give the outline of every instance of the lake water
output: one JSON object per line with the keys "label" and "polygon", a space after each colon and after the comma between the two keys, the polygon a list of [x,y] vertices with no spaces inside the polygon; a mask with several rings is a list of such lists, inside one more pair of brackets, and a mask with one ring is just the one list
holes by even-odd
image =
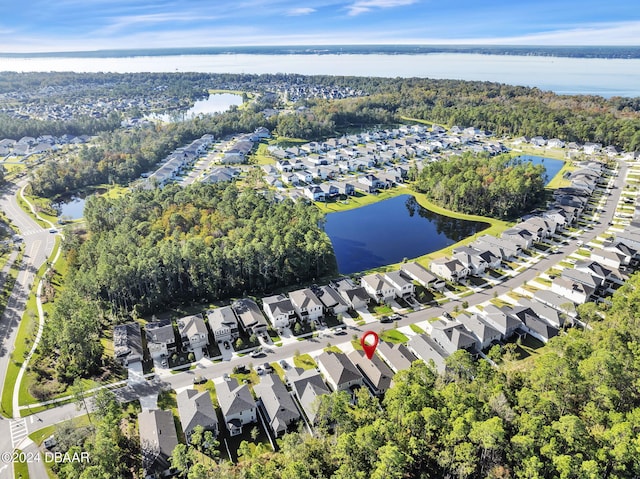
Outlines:
{"label": "lake water", "polygon": [[326,215],[325,230],[332,242],[340,273],[349,274],[401,261],[405,258],[414,258],[444,248],[487,228],[487,223],[457,219],[437,214],[420,206],[414,196],[406,194],[356,209]]}
{"label": "lake water", "polygon": [[560,160],[545,157],[530,155],[521,155],[516,158],[524,162],[530,161],[535,165],[542,165],[546,168],[545,179],[545,184],[548,184],[557,174],[562,168],[564,164],[564,162]]}
{"label": "lake water", "polygon": [[242,104],[242,95],[227,93],[216,93],[209,95],[207,99],[196,101],[192,107],[185,111],[173,111],[166,113],[149,115],[148,118],[157,119],[168,122],[183,121],[193,118],[200,114],[205,114],[218,113],[226,111],[232,106],[238,106]]}
{"label": "lake water", "polygon": [[594,94],[606,97],[617,96],[640,96],[640,59],[614,59],[472,54],[458,53],[433,53],[410,55],[361,54],[293,55],[226,54],[149,56],[97,58],[63,57],[0,58],[0,71],[142,72],[176,72],[247,73],[286,73],[394,77],[414,77],[487,81],[536,87],[562,94]]}
{"label": "lake water", "polygon": [[60,213],[59,216],[66,219],[79,219],[83,217],[83,213],[86,200],[85,198],[75,196],[67,200],[58,202],[53,204],[53,207]]}

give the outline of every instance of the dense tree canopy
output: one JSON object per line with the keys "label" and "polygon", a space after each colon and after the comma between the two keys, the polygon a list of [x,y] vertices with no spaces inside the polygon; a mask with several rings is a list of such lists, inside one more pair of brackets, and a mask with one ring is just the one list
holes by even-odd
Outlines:
{"label": "dense tree canopy", "polygon": [[130,195],[116,199],[93,197],[86,202],[85,215],[89,238],[81,244],[77,237],[69,240],[67,247],[73,285],[77,290],[91,298],[108,300],[115,309],[126,311],[137,305],[145,312],[170,303],[203,300],[209,301],[249,292],[268,291],[272,288],[312,279],[335,271],[335,260],[330,240],[321,228],[323,216],[316,208],[303,202],[294,203],[289,200],[279,203],[252,191],[240,192],[233,184],[225,187],[197,183],[189,187],[169,186],[162,189],[133,191]]}
{"label": "dense tree canopy", "polygon": [[429,199],[446,208],[464,213],[503,218],[511,218],[530,210],[543,198],[544,182],[544,166],[512,159],[507,156],[491,157],[487,155],[477,155],[465,154],[447,160],[427,163],[420,172],[416,184],[416,189],[426,194]]}

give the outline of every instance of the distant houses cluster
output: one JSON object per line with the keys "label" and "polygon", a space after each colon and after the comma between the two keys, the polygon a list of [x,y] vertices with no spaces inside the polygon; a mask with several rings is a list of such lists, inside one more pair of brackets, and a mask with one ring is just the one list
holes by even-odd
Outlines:
{"label": "distant houses cluster", "polygon": [[18,140],[10,139],[0,139],[0,157],[22,157],[34,154],[40,154],[55,151],[65,145],[78,145],[86,143],[91,139],[88,135],[75,136],[67,134],[61,136],[43,135],[36,138],[27,136],[23,137]]}

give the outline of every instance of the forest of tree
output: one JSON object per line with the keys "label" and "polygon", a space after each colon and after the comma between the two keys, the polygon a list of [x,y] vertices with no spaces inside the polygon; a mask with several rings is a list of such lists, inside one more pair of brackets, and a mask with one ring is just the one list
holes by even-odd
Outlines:
{"label": "forest of tree", "polygon": [[512,159],[507,155],[492,157],[486,154],[474,155],[469,152],[461,156],[457,156],[444,161],[426,163],[418,175],[415,188],[426,195],[433,202],[445,208],[464,213],[501,218],[513,218],[530,211],[544,198],[544,166]]}
{"label": "forest of tree", "polygon": [[553,339],[540,353],[519,361],[513,344],[491,352],[499,367],[492,367],[486,360],[474,361],[463,349],[447,359],[448,371],[439,377],[430,366],[420,361],[395,376],[393,385],[381,402],[361,390],[354,405],[350,404],[348,395],[343,392],[321,397],[319,408],[320,425],[316,435],[301,433],[288,434],[279,442],[280,450],[275,453],[265,448],[240,447],[240,462],[236,465],[226,462],[189,468],[180,463],[181,477],[192,479],[220,477],[250,479],[406,479],[544,479],[631,479],[640,476],[640,313],[640,275],[636,275],[615,294],[603,321],[594,304],[588,303],[580,309],[593,330],[573,329]]}
{"label": "forest of tree", "polygon": [[72,288],[89,298],[107,300],[110,307],[122,312],[131,311],[148,312],[176,302],[211,301],[252,292],[269,291],[277,287],[311,280],[337,271],[331,242],[322,228],[323,216],[313,205],[288,200],[278,203],[253,191],[239,192],[235,185],[221,186],[197,183],[186,188],[174,186],[151,190],[139,190],[120,198],[91,197],[84,208],[88,237],[85,242],[77,235],[67,239],[66,251]]}

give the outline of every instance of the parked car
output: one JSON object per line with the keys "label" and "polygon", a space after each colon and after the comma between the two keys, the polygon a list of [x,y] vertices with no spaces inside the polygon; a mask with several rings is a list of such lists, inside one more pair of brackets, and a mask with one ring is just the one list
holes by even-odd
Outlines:
{"label": "parked car", "polygon": [[261,357],[265,354],[264,353],[261,349],[256,349],[250,353],[250,357],[255,358]]}
{"label": "parked car", "polygon": [[224,373],[223,378],[224,381],[229,381],[230,379],[230,375],[228,373]]}
{"label": "parked car", "polygon": [[263,375],[265,372],[265,371],[262,366],[257,366],[256,369],[257,374],[259,375]]}
{"label": "parked car", "polygon": [[335,329],[335,334],[338,335],[346,335],[347,333],[346,328],[344,327],[339,327]]}
{"label": "parked car", "polygon": [[193,378],[193,384],[202,384],[207,382],[207,378],[201,375],[198,375]]}
{"label": "parked car", "polygon": [[395,321],[396,320],[400,319],[400,315],[395,313],[389,316],[390,319]]}
{"label": "parked car", "polygon": [[280,360],[279,362],[280,366],[284,369],[288,369],[289,365],[288,364],[285,360]]}
{"label": "parked car", "polygon": [[381,323],[389,323],[393,322],[393,319],[388,316],[382,316],[380,320]]}
{"label": "parked car", "polygon": [[273,372],[273,368],[269,363],[265,362],[262,367],[263,367],[264,371],[268,373],[272,373]]}

